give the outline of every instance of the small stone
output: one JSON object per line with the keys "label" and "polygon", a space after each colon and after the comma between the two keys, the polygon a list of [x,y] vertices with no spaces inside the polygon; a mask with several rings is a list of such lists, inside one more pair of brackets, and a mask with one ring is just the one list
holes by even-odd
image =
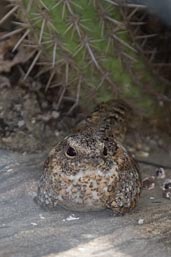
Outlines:
{"label": "small stone", "polygon": [[138,225],[143,225],[144,223],[144,219],[140,218],[138,221]]}
{"label": "small stone", "polygon": [[154,197],[150,197],[150,200],[154,200],[156,198]]}
{"label": "small stone", "polygon": [[36,123],[36,119],[34,117],[31,121],[32,124],[35,124]]}
{"label": "small stone", "polygon": [[171,200],[171,190],[165,190],[167,191],[163,191],[163,198],[165,198]]}
{"label": "small stone", "polygon": [[78,220],[80,218],[78,217],[77,217],[73,214],[70,215],[70,216],[65,219],[63,219],[63,221],[67,221]]}
{"label": "small stone", "polygon": [[45,113],[47,114],[41,115],[41,119],[46,122],[48,122],[51,118],[50,114],[49,113]]}
{"label": "small stone", "polygon": [[162,191],[163,189],[162,197],[163,195],[163,199],[164,198],[171,200],[171,179],[166,179],[163,184]]}
{"label": "small stone", "polygon": [[12,172],[14,170],[12,169],[7,169],[7,172]]}
{"label": "small stone", "polygon": [[171,179],[166,179],[163,184],[163,188],[164,192],[166,190],[171,190]]}
{"label": "small stone", "polygon": [[25,124],[24,120],[20,120],[19,122],[18,120],[18,127],[20,128],[24,126]]}
{"label": "small stone", "polygon": [[15,108],[17,111],[21,111],[21,104],[17,104],[16,103]]}
{"label": "small stone", "polygon": [[144,151],[149,153],[150,149],[150,147],[146,145],[145,147],[144,145]]}
{"label": "small stone", "polygon": [[141,143],[137,143],[136,146],[137,150],[141,150],[142,148],[142,144]]}
{"label": "small stone", "polygon": [[59,107],[57,103],[53,102],[52,105],[53,109],[57,110]]}
{"label": "small stone", "polygon": [[40,219],[44,220],[46,218],[41,214],[39,214]]}
{"label": "small stone", "polygon": [[10,143],[12,141],[12,137],[8,136],[10,137],[2,138],[2,141],[6,143]]}
{"label": "small stone", "polygon": [[160,168],[156,169],[155,173],[158,180],[159,179],[165,179],[166,176],[165,171],[161,166]]}
{"label": "small stone", "polygon": [[44,108],[44,109],[48,107],[48,103],[45,101],[44,100],[41,104],[42,108]]}
{"label": "small stone", "polygon": [[59,116],[59,112],[55,111],[52,111],[52,118],[57,119]]}
{"label": "small stone", "polygon": [[141,151],[137,154],[141,157],[147,158],[149,156],[149,152]]}
{"label": "small stone", "polygon": [[164,102],[160,100],[159,102],[159,106],[162,107],[164,106]]}
{"label": "small stone", "polygon": [[143,182],[143,188],[146,189],[151,190],[155,188],[155,176],[152,176],[144,178],[142,184]]}
{"label": "small stone", "polygon": [[60,134],[60,132],[56,130],[54,133],[57,138]]}
{"label": "small stone", "polygon": [[36,226],[39,224],[32,222],[31,225]]}

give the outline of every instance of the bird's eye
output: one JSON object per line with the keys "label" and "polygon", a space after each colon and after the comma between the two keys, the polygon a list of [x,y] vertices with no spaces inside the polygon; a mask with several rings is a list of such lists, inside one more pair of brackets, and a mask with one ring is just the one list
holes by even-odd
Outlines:
{"label": "bird's eye", "polygon": [[71,158],[76,156],[76,153],[75,149],[69,146],[66,152],[66,156],[68,157],[72,157]]}
{"label": "bird's eye", "polygon": [[104,145],[103,151],[103,155],[106,156],[107,156],[107,149]]}

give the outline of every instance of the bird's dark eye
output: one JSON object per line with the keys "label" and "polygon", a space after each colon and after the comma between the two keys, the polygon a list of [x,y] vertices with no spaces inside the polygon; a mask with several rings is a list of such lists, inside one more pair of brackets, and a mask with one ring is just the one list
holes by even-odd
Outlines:
{"label": "bird's dark eye", "polygon": [[75,149],[69,146],[66,152],[66,155],[69,157],[75,157],[76,156],[76,152]]}
{"label": "bird's dark eye", "polygon": [[103,154],[105,156],[107,156],[107,149],[104,145]]}

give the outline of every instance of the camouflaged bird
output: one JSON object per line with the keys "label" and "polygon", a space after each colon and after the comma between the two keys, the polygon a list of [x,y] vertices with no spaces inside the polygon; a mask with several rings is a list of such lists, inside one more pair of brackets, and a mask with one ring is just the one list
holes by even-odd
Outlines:
{"label": "camouflaged bird", "polygon": [[112,102],[98,106],[96,110],[86,119],[77,126],[73,134],[65,138],[52,149],[44,166],[44,170],[39,183],[37,197],[37,202],[43,206],[47,206],[52,208],[59,205],[68,209],[78,211],[94,211],[108,208],[112,209],[115,214],[123,214],[129,211],[135,207],[141,191],[142,182],[137,164],[127,151],[122,145],[123,140],[129,118],[132,114],[131,108],[126,104],[118,100],[113,100]]}

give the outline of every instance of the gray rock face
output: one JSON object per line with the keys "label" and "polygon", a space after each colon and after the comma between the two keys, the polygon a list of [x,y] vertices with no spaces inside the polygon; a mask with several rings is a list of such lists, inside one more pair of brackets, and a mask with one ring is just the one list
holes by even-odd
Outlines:
{"label": "gray rock face", "polygon": [[[78,256],[83,257],[88,256],[99,257],[118,257],[140,257],[144,256],[151,257],[166,257],[171,256],[171,204],[170,200],[162,198],[162,192],[159,185],[151,190],[144,190],[137,208],[131,213],[121,217],[114,217],[110,210],[84,213],[72,212],[58,207],[55,211],[50,211],[44,210],[37,206],[33,199],[37,189],[37,182],[41,174],[44,155],[23,155],[0,150],[0,155],[0,256],[5,257],[38,257],[42,256],[51,257],[67,257]],[[143,176],[152,175],[155,169],[145,166],[141,168]],[[157,152],[154,157],[159,163],[159,158],[167,164],[167,160],[160,151],[160,158]]]}
{"label": "gray rock face", "polygon": [[170,0],[160,1],[162,0],[127,0],[128,3],[131,3],[141,5],[145,5],[149,11],[149,12],[153,13],[159,17],[166,25],[170,26],[171,24],[171,20],[170,15],[171,17],[171,4]]}

